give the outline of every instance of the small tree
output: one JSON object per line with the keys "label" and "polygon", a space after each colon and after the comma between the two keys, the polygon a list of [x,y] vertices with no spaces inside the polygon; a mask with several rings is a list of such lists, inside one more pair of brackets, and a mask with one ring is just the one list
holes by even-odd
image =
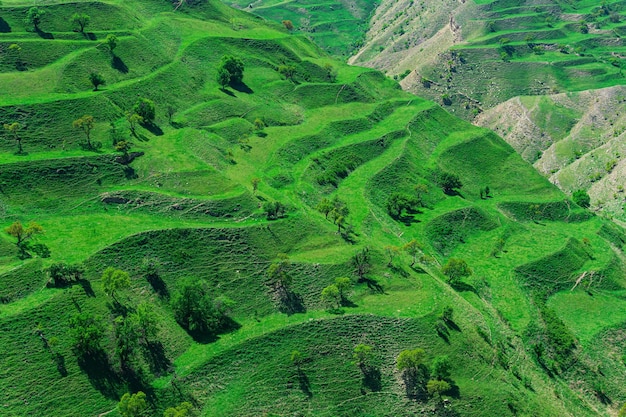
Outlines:
{"label": "small tree", "polygon": [[96,72],[91,72],[89,76],[89,79],[95,89],[92,91],[98,91],[98,86],[106,84],[106,81],[102,75]]}
{"label": "small tree", "polygon": [[231,75],[228,70],[224,67],[219,67],[218,70],[216,79],[222,90],[224,91],[226,88],[230,83],[231,79]]}
{"label": "small tree", "polygon": [[260,182],[260,180],[258,177],[254,177],[251,179],[251,183],[253,190],[253,194],[257,194],[256,193],[258,189],[258,186]]}
{"label": "small tree", "polygon": [[406,243],[402,248],[405,252],[411,256],[412,260],[411,265],[410,263],[411,268],[415,264],[417,259],[417,255],[421,252],[421,245],[414,239],[412,239],[412,240]]}
{"label": "small tree", "polygon": [[70,22],[73,26],[77,27],[80,33],[84,33],[84,30],[90,21],[90,16],[85,13],[75,13],[70,17]]}
{"label": "small tree", "polygon": [[583,189],[579,189],[573,193],[572,198],[575,203],[581,207],[586,208],[590,207],[590,197],[588,193],[584,190]]}
{"label": "small tree", "polygon": [[118,404],[118,410],[122,417],[140,417],[145,416],[148,409],[148,404],[146,400],[146,394],[141,391],[136,392],[138,393],[133,394],[125,393]]}
{"label": "small tree", "polygon": [[360,251],[355,254],[352,258],[351,262],[353,269],[354,274],[360,279],[358,280],[363,280],[367,272],[369,272],[371,266],[370,261],[369,253],[369,249],[366,247]]}
{"label": "small tree", "polygon": [[32,24],[35,30],[35,31],[39,31],[39,25],[41,22],[41,18],[45,15],[45,11],[36,7],[32,7],[28,9],[25,19],[25,24],[30,25]]}
{"label": "small tree", "polygon": [[402,193],[395,193],[391,194],[387,200],[386,206],[387,210],[391,217],[398,219],[402,216],[403,211],[411,209],[417,202],[410,196]]}
{"label": "small tree", "polygon": [[352,287],[352,282],[350,278],[346,277],[336,277],[334,286],[335,285],[339,291],[340,299],[343,300],[347,299],[346,294]]}
{"label": "small tree", "polygon": [[124,140],[120,140],[122,141],[118,141],[115,145],[115,150],[122,153],[125,158],[127,158],[130,150],[132,146],[131,142]]}
{"label": "small tree", "polygon": [[451,387],[449,383],[443,380],[429,380],[426,387],[429,395],[434,396],[436,395],[441,400],[441,394],[446,391],[450,390]]}
{"label": "small tree", "polygon": [[316,207],[317,210],[323,214],[324,214],[326,219],[328,219],[329,214],[333,209],[334,208],[333,204],[331,200],[327,198],[323,198],[318,204]]}
{"label": "small tree", "polygon": [[114,50],[117,46],[118,44],[118,39],[116,35],[112,34],[108,34],[106,37],[104,42],[109,50],[109,51],[112,55]]}
{"label": "small tree", "polygon": [[137,114],[142,117],[144,123],[151,123],[154,121],[156,113],[155,110],[155,105],[153,101],[149,99],[145,98],[140,98],[133,107],[133,112]]}
{"label": "small tree", "polygon": [[23,154],[22,138],[19,134],[20,129],[21,131],[22,125],[18,122],[11,123],[5,123],[3,126],[5,130],[9,133],[13,140],[17,143],[18,147],[18,154]]}
{"label": "small tree", "polygon": [[184,328],[192,333],[211,334],[216,332],[226,324],[228,319],[227,314],[232,304],[231,300],[223,299],[213,299],[210,295],[208,290],[202,282],[197,280],[187,280],[173,297],[171,303],[176,321]]}
{"label": "small tree", "polygon": [[370,365],[373,357],[373,347],[365,344],[358,344],[353,350],[353,357],[356,366],[358,366],[361,371],[365,373]]}
{"label": "small tree", "polygon": [[81,130],[85,133],[87,141],[87,146],[92,149],[92,145],[90,141],[90,134],[92,130],[95,126],[95,121],[93,116],[89,115],[85,115],[80,118],[73,121],[73,127]]}
{"label": "small tree", "polygon": [[440,172],[437,176],[436,180],[446,194],[453,194],[454,190],[462,187],[462,183],[457,175],[445,172]]}
{"label": "small tree", "polygon": [[69,322],[69,333],[73,340],[73,348],[78,355],[85,356],[90,355],[100,350],[100,342],[104,335],[104,328],[99,318],[88,312],[82,312],[74,315]]}
{"label": "small tree", "polygon": [[425,184],[417,184],[414,188],[415,196],[415,200],[416,204],[422,207],[424,206],[424,195],[429,193],[429,189],[427,185]]}
{"label": "small tree", "polygon": [[293,80],[294,77],[296,73],[296,67],[293,65],[280,65],[278,68],[278,72],[287,79],[292,80]]}
{"label": "small tree", "polygon": [[339,290],[335,284],[331,284],[323,289],[321,293],[321,299],[324,304],[326,304],[329,310],[338,309],[341,305],[341,296]]}
{"label": "small tree", "polygon": [[[231,56],[224,56],[221,61],[220,67],[218,67],[218,77],[222,68],[229,75],[229,79],[228,83],[234,83],[239,84],[242,82],[243,78],[244,65],[242,60],[238,58]],[[218,80],[219,83],[219,77]]]}
{"label": "small tree", "polygon": [[22,57],[21,53],[22,49],[19,44],[14,43],[9,45],[7,49],[7,55],[9,59],[13,61],[17,70],[21,70],[25,69],[22,61]]}
{"label": "small tree", "polygon": [[115,352],[119,358],[122,369],[126,369],[128,366],[128,362],[138,346],[139,327],[137,317],[137,316],[133,314],[125,317],[119,315],[114,322],[114,330],[116,341],[116,345]]}
{"label": "small tree", "polygon": [[33,221],[29,222],[25,228],[20,221],[16,221],[4,230],[5,232],[16,239],[16,245],[22,253],[26,253],[26,244],[36,235],[44,233],[43,227],[37,223]]}
{"label": "small tree", "polygon": [[284,216],[286,208],[281,202],[277,201],[269,201],[263,204],[263,209],[266,214],[267,220],[275,220]]}
{"label": "small tree", "polygon": [[448,277],[448,281],[450,285],[454,286],[459,284],[462,278],[472,275],[472,270],[468,265],[465,260],[454,258],[450,258],[447,262],[442,269],[442,273]]}
{"label": "small tree", "polygon": [[132,135],[136,137],[136,129],[138,125],[139,124],[143,123],[144,120],[142,116],[133,111],[128,111],[126,114],[126,119],[129,124],[129,128]]}
{"label": "small tree", "polygon": [[101,278],[102,282],[103,288],[106,294],[110,296],[117,302],[115,295],[117,291],[130,287],[131,283],[129,274],[126,272],[112,267],[108,267],[103,273]]}
{"label": "small tree", "polygon": [[393,264],[393,260],[396,254],[398,253],[399,249],[398,247],[391,245],[387,245],[389,246],[385,246],[385,252],[387,255],[389,259],[387,266],[387,267],[391,267]]}
{"label": "small tree", "polygon": [[287,273],[290,263],[290,262],[287,254],[279,253],[276,260],[269,266],[267,273],[270,285],[274,287],[278,291],[282,293],[287,293],[290,289],[291,284],[293,280],[291,276]]}
{"label": "small tree", "polygon": [[176,407],[172,407],[168,408],[164,411],[163,417],[191,417],[195,415],[192,404],[188,402],[183,402]]}
{"label": "small tree", "polygon": [[176,107],[175,107],[172,105],[168,105],[166,109],[168,118],[168,122],[171,123],[173,117],[176,112]]}
{"label": "small tree", "polygon": [[419,367],[423,363],[425,356],[425,351],[420,348],[410,350],[404,350],[398,355],[397,360],[397,369],[402,372],[417,372]]}
{"label": "small tree", "polygon": [[337,72],[337,71],[331,64],[327,63],[325,64],[324,64],[323,68],[326,73],[327,78],[329,82],[333,83],[336,82],[338,73]]}
{"label": "small tree", "polygon": [[282,23],[285,28],[290,31],[292,31],[294,28],[294,26],[291,20],[283,20]]}
{"label": "small tree", "polygon": [[441,380],[445,380],[450,378],[451,363],[447,355],[442,355],[434,358],[431,368],[432,368],[432,376],[436,379]]}
{"label": "small tree", "polygon": [[302,365],[304,361],[304,357],[302,353],[297,350],[293,350],[290,355],[290,359],[292,363],[296,368],[296,369],[300,370],[301,366]]}

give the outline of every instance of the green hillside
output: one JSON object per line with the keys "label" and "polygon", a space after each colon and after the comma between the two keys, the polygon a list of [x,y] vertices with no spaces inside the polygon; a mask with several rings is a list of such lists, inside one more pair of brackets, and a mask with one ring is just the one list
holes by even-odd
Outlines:
{"label": "green hillside", "polygon": [[[139,415],[124,411],[125,394],[145,393],[146,415],[176,415],[172,409],[186,402],[197,416],[407,416],[427,413],[444,416],[611,416],[625,403],[623,351],[626,235],[623,230],[573,203],[495,134],[456,118],[435,103],[411,95],[377,71],[336,62],[303,35],[213,1],[118,1],[45,4],[36,23],[29,3],[5,0],[0,7],[0,117],[3,139],[0,143],[0,366],[2,416]],[[82,32],[70,20],[75,12],[91,17]]]}

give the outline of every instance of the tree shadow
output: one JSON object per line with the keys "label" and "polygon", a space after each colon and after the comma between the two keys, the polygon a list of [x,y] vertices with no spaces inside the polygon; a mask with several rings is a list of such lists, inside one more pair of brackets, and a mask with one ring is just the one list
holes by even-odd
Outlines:
{"label": "tree shadow", "polygon": [[110,399],[119,399],[119,393],[123,388],[123,381],[113,368],[106,353],[100,349],[87,355],[82,355],[78,360],[78,364],[80,368],[87,376],[90,382],[94,388],[102,393],[106,397]]}
{"label": "tree shadow", "polygon": [[450,387],[451,388],[444,392],[447,395],[456,399],[460,399],[461,398],[460,389],[458,385],[453,381],[449,379],[445,380],[449,383]]}
{"label": "tree shadow", "polygon": [[308,377],[305,373],[305,372],[300,369],[298,369],[297,373],[297,377],[300,389],[307,397],[308,398],[312,398],[313,394],[311,390],[311,385]]}
{"label": "tree shadow", "polygon": [[359,306],[352,301],[344,297],[342,297],[340,301],[340,304],[342,307],[355,308]]}
{"label": "tree shadow", "polygon": [[457,291],[462,292],[472,292],[478,295],[477,291],[473,286],[463,282],[457,282],[453,284],[450,285]]}
{"label": "tree shadow", "polygon": [[11,28],[7,21],[0,17],[0,33],[9,33],[11,32]]}
{"label": "tree shadow", "polygon": [[454,321],[450,320],[444,320],[444,322],[448,328],[458,332],[462,332],[462,330],[460,328]]}
{"label": "tree shadow", "polygon": [[241,327],[241,325],[231,318],[232,317],[224,316],[220,319],[220,326],[214,331],[186,331],[197,343],[203,344],[207,344],[212,343],[218,340],[220,334],[225,334],[230,333],[235,331]]}
{"label": "tree shadow", "polygon": [[376,293],[384,294],[384,290],[382,286],[374,279],[368,278],[364,276],[360,278],[359,278],[358,282],[361,283],[366,283],[369,289]]}
{"label": "tree shadow", "polygon": [[92,298],[96,296],[94,291],[89,280],[85,279],[80,279],[76,281],[82,288],[85,293],[88,297]]}
{"label": "tree shadow", "polygon": [[166,284],[161,277],[157,274],[150,274],[146,276],[148,282],[156,293],[163,298],[169,299],[170,294]]}
{"label": "tree shadow", "polygon": [[132,311],[126,306],[125,306],[118,301],[114,299],[113,301],[105,303],[111,312],[112,316],[121,316],[125,317]]}
{"label": "tree shadow", "polygon": [[142,346],[142,352],[145,359],[148,364],[151,373],[158,377],[168,372],[172,364],[165,354],[165,349],[160,341],[151,341]]}
{"label": "tree shadow", "polygon": [[429,372],[425,365],[421,364],[417,369],[408,369],[403,372],[402,377],[405,387],[405,391],[408,398],[418,401],[426,401],[428,398],[428,394],[426,388],[426,382],[428,379]]}
{"label": "tree shadow", "polygon": [[35,28],[35,33],[36,31],[37,35],[43,39],[54,39],[54,37],[52,33],[42,31],[39,27]]}
{"label": "tree shadow", "polygon": [[98,39],[96,34],[92,32],[83,32],[83,37],[84,35],[85,39],[93,41]]}
{"label": "tree shadow", "polygon": [[129,166],[125,166],[124,168],[124,172],[126,179],[134,179],[138,178],[138,176],[133,168]]}
{"label": "tree shadow", "polygon": [[115,55],[113,55],[111,59],[111,67],[116,70],[126,75],[129,71],[129,69],[122,59]]}
{"label": "tree shadow", "polygon": [[231,91],[224,88],[222,88],[219,90],[226,94],[232,97],[236,97],[236,95]]}
{"label": "tree shadow", "polygon": [[142,126],[143,127],[150,132],[156,136],[162,136],[164,133],[162,129],[157,125],[153,123],[143,123]]}
{"label": "tree shadow", "polygon": [[242,81],[240,82],[234,82],[229,85],[235,90],[243,93],[250,94],[254,93],[254,91]]}
{"label": "tree shadow", "polygon": [[306,308],[302,296],[292,291],[287,290],[282,293],[280,297],[280,302],[279,311],[290,315],[298,313],[302,313],[306,312]]}
{"label": "tree shadow", "polygon": [[58,353],[56,353],[52,356],[58,371],[62,377],[66,377],[68,375],[68,371],[67,371],[65,362],[65,358],[62,354]]}
{"label": "tree shadow", "polygon": [[362,369],[363,374],[362,381],[362,385],[366,388],[370,389],[373,392],[377,392],[381,391],[382,387],[382,378],[380,370],[377,367],[367,366]]}

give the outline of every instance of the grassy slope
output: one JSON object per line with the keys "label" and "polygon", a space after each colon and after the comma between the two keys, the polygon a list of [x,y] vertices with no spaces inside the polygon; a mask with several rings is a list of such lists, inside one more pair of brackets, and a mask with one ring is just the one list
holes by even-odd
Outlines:
{"label": "grassy slope", "polygon": [[[310,415],[406,415],[420,411],[425,404],[407,400],[393,361],[401,349],[425,348],[428,362],[441,353],[452,358],[452,378],[459,389],[450,392],[451,410],[443,411],[432,398],[428,408],[460,415],[608,415],[621,400],[624,390],[591,371],[599,360],[590,340],[600,339],[613,350],[619,345],[611,335],[623,322],[602,306],[622,306],[622,234],[564,201],[564,196],[499,138],[451,116],[436,105],[402,92],[396,84],[368,69],[338,65],[305,39],[213,2],[178,8],[155,2],[80,3],[92,16],[91,41],[68,29],[67,18],[75,5],[51,5],[40,29],[55,39],[43,39],[25,29],[20,19],[27,8],[16,2],[7,2],[3,16],[12,31],[0,34],[0,42],[30,44],[22,50],[27,71],[16,71],[9,64],[0,68],[0,90],[12,92],[0,99],[0,122],[21,121],[26,155],[13,155],[13,142],[3,142],[0,155],[0,226],[36,219],[47,231],[38,241],[50,246],[52,258],[19,260],[8,236],[0,238],[0,337],[4,410],[10,415],[94,415],[111,410],[124,392],[144,389],[156,411],[188,398],[207,416],[303,413]],[[133,286],[119,297],[130,308],[149,300],[161,321],[159,343],[136,359],[136,372],[122,372],[115,357],[112,320],[119,312],[102,291],[100,273],[110,264],[131,272]],[[175,323],[168,299],[184,277],[197,277],[236,302],[232,315],[240,327],[210,343],[195,341]],[[580,363],[551,379],[534,358],[532,344],[552,345],[543,303],[556,311],[581,344],[572,354]],[[97,363],[78,363],[67,334],[68,318],[81,309],[96,312],[107,325],[105,347],[111,355]],[[356,283],[343,317],[326,313],[318,295],[337,276],[351,276],[350,258],[366,245],[372,252],[371,284]],[[266,267],[280,251],[290,254],[294,289],[302,298],[306,312],[290,315],[280,314],[264,281]],[[386,198],[395,190],[410,193],[417,182],[429,185],[425,209],[398,222],[385,213]],[[356,243],[345,242],[314,207],[322,197],[336,195],[348,203]],[[359,371],[351,362],[351,349],[358,343],[373,344],[381,374],[381,389],[363,396]],[[46,288],[42,268],[56,261],[85,262],[87,281],[66,289]],[[142,128],[131,138],[123,116],[139,95],[157,102],[156,127]],[[246,85],[220,92],[215,78],[216,68],[224,53],[244,59]],[[475,272],[458,291],[449,287],[439,268],[450,256],[466,259]],[[415,237],[433,259],[410,268],[408,255],[398,254],[389,268],[383,247],[400,246]],[[82,137],[70,124],[81,114],[93,114],[97,121],[92,140],[104,144],[98,154],[81,148]],[[600,296],[592,307],[608,316],[591,327],[583,314],[568,311],[569,297],[588,297],[583,290]],[[456,173],[465,184],[458,196],[445,196],[433,182],[431,170],[438,167]],[[115,162],[110,136],[132,139],[134,151],[146,152],[128,167]],[[262,200],[278,199],[288,206],[287,218],[269,223],[258,208]],[[454,304],[456,329],[451,327],[447,342],[433,328],[444,306]],[[344,161],[355,162],[336,186],[320,185],[317,176]],[[101,92],[91,92],[85,75],[93,68],[104,74],[108,82]],[[98,43],[111,31],[121,35],[115,61]],[[146,281],[141,264],[146,260],[158,260],[160,281]],[[283,79],[275,69],[284,63],[297,66],[295,82]],[[290,364],[289,354],[299,349],[307,358],[299,375]],[[339,72],[337,82],[329,84],[322,66],[331,62]],[[603,386],[615,405],[603,405],[591,391]],[[569,289],[586,270],[603,279],[582,281],[574,292]],[[256,117],[266,121],[265,136],[252,134]],[[35,333],[38,328],[57,343],[48,348]],[[479,187],[490,186],[493,198],[480,199]],[[256,196],[250,184],[253,177],[262,179]],[[176,110],[171,124],[165,114],[168,104]],[[563,290],[552,294],[555,281]]]}

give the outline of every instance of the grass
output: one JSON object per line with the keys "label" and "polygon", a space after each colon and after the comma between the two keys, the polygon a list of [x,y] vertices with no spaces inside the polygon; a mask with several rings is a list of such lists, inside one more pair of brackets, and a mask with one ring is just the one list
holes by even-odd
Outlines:
{"label": "grass", "polygon": [[[428,408],[443,416],[436,398],[409,401],[394,360],[402,349],[425,348],[427,366],[438,354],[450,356],[454,389],[443,396],[451,402],[445,412],[466,415],[603,415],[611,413],[590,390],[605,379],[591,370],[593,340],[620,326],[624,318],[607,314],[591,325],[587,313],[572,306],[585,302],[590,311],[619,307],[624,286],[623,231],[571,203],[498,137],[453,116],[433,103],[401,91],[395,82],[368,68],[350,67],[332,59],[302,35],[215,2],[187,2],[175,11],[170,4],[138,2],[79,3],[93,18],[93,41],[67,29],[70,3],[47,5],[49,19],[40,26],[52,39],[25,30],[20,19],[28,6],[12,0],[0,6],[12,31],[0,33],[0,45],[22,42],[26,71],[15,71],[3,61],[0,71],[0,86],[12,86],[11,95],[0,97],[0,122],[20,121],[26,155],[16,155],[10,140],[0,145],[0,230],[17,220],[39,222],[46,232],[35,240],[51,249],[51,257],[20,260],[10,236],[0,238],[0,335],[2,396],[8,415],[95,415],[112,411],[124,392],[146,391],[154,415],[186,399],[203,415],[295,414],[326,415],[412,415]],[[202,279],[212,297],[231,298],[233,327],[221,334],[194,338],[176,323],[170,302],[186,278]],[[533,338],[556,331],[531,327],[545,316],[544,300],[581,344],[580,375],[564,374],[552,379],[531,355]],[[150,303],[159,322],[158,342],[132,355],[131,370],[124,368],[115,352],[115,318],[133,313],[141,302]],[[104,327],[103,356],[95,363],[81,361],[73,350],[67,323],[79,311],[94,312]],[[416,183],[428,186],[422,205],[398,220],[386,213],[387,196],[395,192],[413,193]],[[288,253],[293,305],[283,305],[268,278],[268,269],[281,253]],[[47,288],[45,268],[56,262],[82,263],[85,279],[64,288]],[[320,199],[335,196],[347,203],[352,233],[338,233],[338,225],[315,209]],[[220,88],[215,77],[223,54],[242,57],[245,83]],[[154,100],[156,120],[131,132],[124,115],[140,97]],[[131,287],[118,293],[119,304],[103,292],[102,271],[111,265],[130,273]],[[351,354],[359,342],[373,345],[380,379],[365,381]],[[319,294],[338,277],[351,277],[352,286],[340,309],[329,310]],[[453,289],[439,269],[451,257],[464,258],[475,272]],[[80,146],[84,139],[71,122],[85,113],[97,118],[92,140],[103,145],[96,150]],[[456,195],[444,194],[432,174],[439,168],[458,175],[464,184]],[[318,20],[310,22],[328,39],[330,3],[301,5]],[[352,257],[368,247],[371,267],[361,280],[354,272]],[[345,21],[363,20],[372,6],[366,2],[338,12]],[[579,283],[598,297],[585,301],[582,291],[569,292],[571,284],[583,273],[603,278]],[[262,205],[277,200],[286,206],[285,217],[268,221]],[[95,93],[84,76],[93,68],[104,74],[108,84]],[[98,44],[111,31],[121,39],[113,57]],[[129,163],[112,145],[121,140],[131,141],[135,159]],[[414,238],[422,247],[416,263],[400,248]],[[576,114],[563,109],[554,130],[570,125]],[[282,64],[296,67],[295,79],[286,79],[277,70]],[[306,358],[298,371],[288,358],[297,349]],[[453,321],[443,322],[440,317],[446,305],[454,307]],[[273,3],[254,8],[276,14],[284,4]],[[337,80],[329,79],[325,63],[337,72]],[[254,129],[256,118],[266,123],[261,132]],[[489,199],[479,194],[486,185],[492,190]],[[147,275],[147,263],[156,265],[156,274]],[[612,388],[615,403],[623,392]],[[292,21],[304,11],[293,8]]]}

